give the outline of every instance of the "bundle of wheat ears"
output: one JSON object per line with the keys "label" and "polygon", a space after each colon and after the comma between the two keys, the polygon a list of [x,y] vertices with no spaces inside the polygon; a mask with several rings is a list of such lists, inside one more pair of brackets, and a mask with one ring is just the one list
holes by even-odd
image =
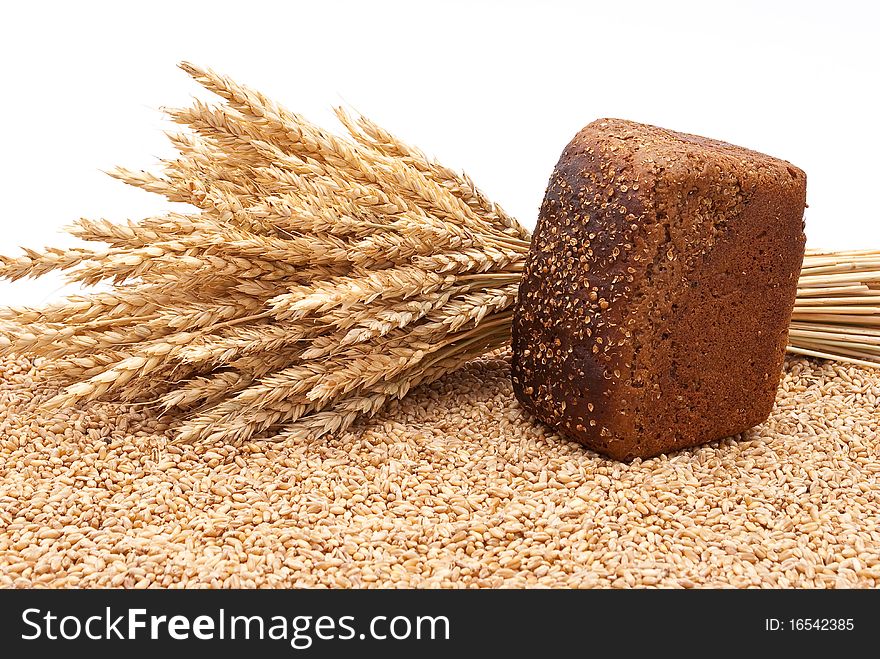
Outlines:
{"label": "bundle of wheat ears", "polygon": [[[191,214],[169,213],[123,224],[82,219],[68,229],[77,238],[108,245],[101,250],[49,248],[0,259],[0,276],[11,280],[63,270],[72,282],[113,286],[39,309],[18,308],[2,311],[2,352],[47,357],[41,367],[65,387],[46,406],[59,407],[95,399],[153,404],[176,413],[179,441],[241,442],[257,435],[308,439],[347,428],[360,415],[371,415],[389,401],[507,343],[520,274],[529,246],[529,232],[481,193],[469,178],[433,161],[367,119],[336,111],[349,136],[330,134],[258,93],[211,71],[185,63],[180,67],[223,101],[213,106],[196,100],[190,108],[166,110],[171,119],[189,130],[168,136],[181,155],[164,163],[162,175],[116,169],[110,174],[127,183],[195,207]],[[791,352],[880,366],[880,252],[813,252],[805,258],[790,334]]]}

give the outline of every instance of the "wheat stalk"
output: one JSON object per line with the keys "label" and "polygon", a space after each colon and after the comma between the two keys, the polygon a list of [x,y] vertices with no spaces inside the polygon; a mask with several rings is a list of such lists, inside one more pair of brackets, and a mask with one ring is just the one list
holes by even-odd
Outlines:
{"label": "wheat stalk", "polygon": [[174,213],[121,223],[81,218],[68,232],[104,248],[27,250],[17,258],[0,257],[0,275],[11,280],[59,271],[82,285],[110,283],[112,288],[39,309],[6,309],[2,314],[3,352],[25,352],[50,359],[45,368],[65,386],[46,406],[64,406],[98,398],[152,403],[178,415],[179,438],[244,441],[256,433],[274,432],[303,438],[337,430],[418,384],[438,378],[473,357],[507,343],[510,311],[528,245],[529,233],[479,191],[468,178],[434,162],[364,118],[337,113],[350,132],[349,139],[328,133],[256,92],[215,73],[184,63],[182,68],[224,102],[167,110],[169,117],[189,130],[167,135],[180,154],[156,173],[115,169],[108,173],[124,182],[194,207],[193,213]]}
{"label": "wheat stalk", "polygon": [[[370,415],[419,384],[431,382],[481,354],[504,346],[509,339],[512,306],[529,244],[529,232],[480,192],[469,178],[434,161],[365,118],[336,111],[349,137],[328,133],[262,95],[216,73],[184,63],[180,67],[223,101],[214,105],[195,100],[191,108],[166,110],[170,118],[188,131],[168,134],[180,157],[164,161],[161,174],[114,169],[109,174],[129,184],[193,206],[193,213],[171,213],[123,223],[81,219],[67,229],[73,235],[104,248],[26,250],[19,257],[0,257],[0,276],[12,280],[63,270],[69,280],[88,285],[111,283],[111,288],[36,309],[20,308],[0,310],[0,353],[26,353],[47,358],[44,369],[64,387],[46,406],[59,407],[100,398],[153,404],[177,416],[179,441],[243,442],[258,434],[302,439],[340,431],[362,415]],[[790,352],[876,365],[880,362],[880,252],[810,253],[806,257],[792,323]]]}
{"label": "wheat stalk", "polygon": [[788,351],[792,353],[871,366],[880,366],[880,251],[874,250],[835,252],[808,250],[803,263],[789,333]]}

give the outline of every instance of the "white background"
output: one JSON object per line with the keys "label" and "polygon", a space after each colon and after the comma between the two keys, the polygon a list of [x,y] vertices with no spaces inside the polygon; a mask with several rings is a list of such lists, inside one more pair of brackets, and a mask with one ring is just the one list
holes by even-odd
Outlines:
{"label": "white background", "polygon": [[[3,7],[0,37],[2,155],[0,173],[3,221],[0,254],[17,254],[17,246],[72,245],[58,230],[79,216],[135,220],[168,206],[158,197],[127,187],[100,172],[116,164],[147,169],[172,153],[161,131],[168,128],[157,108],[186,104],[192,95],[206,96],[174,65],[183,58],[228,74],[321,123],[336,127],[329,107],[345,103],[452,166],[466,169],[481,187],[526,225],[533,226],[546,181],[564,145],[581,126],[600,116],[618,116],[726,140],[790,160],[808,173],[807,244],[831,249],[880,247],[878,196],[880,54],[876,2],[797,2],[439,2],[169,2],[154,0],[137,3],[17,3]],[[60,277],[0,285],[0,304],[39,304],[60,294]]]}

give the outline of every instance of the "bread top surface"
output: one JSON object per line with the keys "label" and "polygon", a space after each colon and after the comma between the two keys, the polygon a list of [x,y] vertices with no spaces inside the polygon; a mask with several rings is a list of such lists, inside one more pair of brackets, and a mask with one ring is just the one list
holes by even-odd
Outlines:
{"label": "bread top surface", "polygon": [[[803,253],[802,213],[805,195],[805,173],[788,162],[724,142],[618,119],[600,119],[583,128],[565,149],[551,177],[524,272],[514,325],[514,388],[540,418],[577,434],[636,434],[634,408],[642,409],[653,384],[642,376],[651,369],[652,348],[639,342],[647,327],[658,333],[674,314],[677,299],[687,287],[701,285],[691,277],[710,260],[716,243],[740,234],[743,211],[758,193],[761,206],[778,210],[760,214],[759,223],[786,222],[779,235],[791,237],[791,254]],[[735,276],[713,282],[720,295],[736,295],[739,283]]]}
{"label": "bread top surface", "polygon": [[566,148],[566,153],[579,145],[600,146],[607,144],[610,153],[624,157],[638,153],[641,161],[662,163],[668,175],[700,174],[694,171],[689,160],[713,160],[745,177],[757,176],[756,182],[767,183],[774,181],[785,186],[792,181],[805,180],[805,173],[790,162],[723,141],[623,119],[603,118],[589,123],[577,133]]}

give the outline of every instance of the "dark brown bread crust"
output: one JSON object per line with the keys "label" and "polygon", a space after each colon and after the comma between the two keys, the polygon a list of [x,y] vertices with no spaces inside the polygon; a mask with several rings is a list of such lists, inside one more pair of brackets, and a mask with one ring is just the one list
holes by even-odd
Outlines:
{"label": "dark brown bread crust", "polygon": [[515,395],[528,410],[564,434],[607,456],[623,460],[651,456],[737,434],[767,419],[775,399],[804,249],[805,174],[790,163],[722,142],[617,119],[602,119],[585,126],[565,149],[550,179],[524,272],[514,316],[512,378]]}

